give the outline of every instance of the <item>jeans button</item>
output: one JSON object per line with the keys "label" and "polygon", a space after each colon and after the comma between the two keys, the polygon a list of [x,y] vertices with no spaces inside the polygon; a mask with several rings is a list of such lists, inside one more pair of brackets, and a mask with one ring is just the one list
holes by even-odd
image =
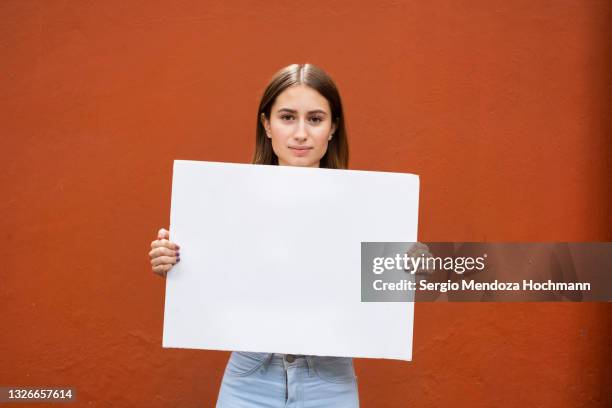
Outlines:
{"label": "jeans button", "polygon": [[289,363],[293,363],[295,360],[295,356],[293,355],[288,354],[286,355],[285,356],[285,361],[287,361]]}

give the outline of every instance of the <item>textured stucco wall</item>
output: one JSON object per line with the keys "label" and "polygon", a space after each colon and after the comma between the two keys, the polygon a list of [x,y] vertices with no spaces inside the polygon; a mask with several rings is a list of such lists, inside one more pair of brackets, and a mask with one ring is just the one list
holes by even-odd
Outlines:
{"label": "textured stucco wall", "polygon": [[[146,252],[158,228],[168,224],[172,159],[248,162],[252,151],[258,99],[269,77],[280,67],[297,61],[322,65],[337,81],[345,104],[353,168],[418,173],[422,184],[420,240],[565,241],[612,240],[610,74],[612,5],[606,1],[431,1],[330,2],[64,1],[4,0],[0,4],[0,145],[3,152],[0,285],[0,385],[73,385],[78,389],[79,406],[152,407],[201,407],[213,405],[228,353],[161,349],[164,281],[151,273]],[[612,407],[612,378],[609,349],[612,339],[612,307],[608,304],[417,304],[413,363],[356,360],[363,407]]]}

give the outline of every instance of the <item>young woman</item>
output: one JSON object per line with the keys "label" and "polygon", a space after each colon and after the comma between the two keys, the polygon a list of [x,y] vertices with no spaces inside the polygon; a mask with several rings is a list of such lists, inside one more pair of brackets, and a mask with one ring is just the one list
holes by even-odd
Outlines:
{"label": "young woman", "polygon": [[[346,169],[348,165],[348,144],[340,95],[332,79],[322,69],[310,64],[295,64],[283,68],[275,74],[265,90],[260,103],[257,118],[254,164],[258,164]],[[290,355],[271,353],[233,352],[226,367],[217,402],[217,408],[283,407],[318,408],[326,407],[351,408],[359,406],[357,383],[351,358]],[[153,272],[165,276],[180,259],[179,245],[169,240],[168,230],[160,229],[158,239],[152,242],[150,255]]]}

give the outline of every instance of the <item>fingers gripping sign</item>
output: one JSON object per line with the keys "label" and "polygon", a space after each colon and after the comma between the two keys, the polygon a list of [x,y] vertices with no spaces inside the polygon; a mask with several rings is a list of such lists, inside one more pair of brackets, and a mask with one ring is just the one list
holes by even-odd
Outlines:
{"label": "fingers gripping sign", "polygon": [[180,246],[169,240],[169,231],[163,228],[158,231],[157,239],[151,242],[151,250],[149,253],[153,272],[165,278],[167,274],[176,263],[180,262]]}

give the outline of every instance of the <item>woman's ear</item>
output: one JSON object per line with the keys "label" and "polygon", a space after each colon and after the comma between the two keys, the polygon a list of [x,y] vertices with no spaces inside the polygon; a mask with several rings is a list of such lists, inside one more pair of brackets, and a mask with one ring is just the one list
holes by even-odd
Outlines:
{"label": "woman's ear", "polygon": [[337,127],[336,122],[337,121],[332,121],[330,133],[328,140],[331,141],[332,138],[334,133],[335,133]]}
{"label": "woman's ear", "polygon": [[271,131],[270,127],[269,120],[266,118],[265,113],[262,112],[261,115],[261,122],[266,132],[267,137],[270,138],[271,138]]}

